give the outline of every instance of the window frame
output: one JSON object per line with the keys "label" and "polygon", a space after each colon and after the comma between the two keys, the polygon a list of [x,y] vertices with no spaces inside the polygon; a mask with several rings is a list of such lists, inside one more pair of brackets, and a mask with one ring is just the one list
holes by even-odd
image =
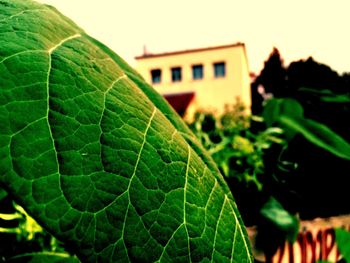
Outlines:
{"label": "window frame", "polygon": [[[192,80],[196,80],[195,81],[204,79],[204,65],[200,63],[196,64],[193,64],[191,68],[192,68]],[[194,73],[196,72],[199,73],[196,70],[196,69],[200,70],[200,74],[198,76]]]}
{"label": "window frame", "polygon": [[[182,80],[182,68],[181,66],[177,66],[175,67],[171,67],[171,82],[174,83],[181,82]],[[174,73],[176,72],[180,73],[177,75]]]}
{"label": "window frame", "polygon": [[[227,73],[226,70],[226,62],[224,61],[220,61],[218,62],[214,62],[213,64],[214,78],[225,78]],[[224,70],[219,70],[221,65],[222,66],[224,66],[220,68]]]}
{"label": "window frame", "polygon": [[[151,76],[151,80],[152,84],[160,84],[162,81],[162,70],[159,68],[154,68],[156,69],[152,69],[150,70]],[[155,81],[156,79],[154,75],[152,74],[155,72],[159,72],[159,81]]]}

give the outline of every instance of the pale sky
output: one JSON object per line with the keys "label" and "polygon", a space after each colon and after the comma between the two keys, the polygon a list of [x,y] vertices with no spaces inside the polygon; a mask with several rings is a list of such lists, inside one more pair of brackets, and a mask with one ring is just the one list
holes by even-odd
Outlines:
{"label": "pale sky", "polygon": [[278,48],[287,66],[292,61],[307,58],[311,55],[317,61],[328,65],[340,73],[350,71],[350,0],[253,0],[178,0],[174,1],[166,0],[39,0],[54,6],[60,11],[74,21],[89,34],[107,45],[134,66],[134,57],[143,53],[143,46],[146,45],[148,52],[155,53],[236,43],[241,42],[246,44],[250,70],[258,74],[274,46]]}

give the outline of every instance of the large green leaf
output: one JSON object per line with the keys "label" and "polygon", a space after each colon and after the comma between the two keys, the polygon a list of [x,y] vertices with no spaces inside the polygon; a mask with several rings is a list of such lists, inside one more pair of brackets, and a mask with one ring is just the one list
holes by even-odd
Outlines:
{"label": "large green leaf", "polygon": [[287,126],[280,122],[280,116],[289,116],[295,118],[303,117],[304,111],[302,107],[296,100],[287,98],[285,99],[272,99],[268,101],[264,109],[263,113],[263,117],[265,122],[267,126],[272,127],[278,123],[283,129],[285,135],[288,140],[292,139],[295,136],[296,132],[294,129],[291,129]]}
{"label": "large green leaf", "polygon": [[286,136],[289,140],[297,133],[302,134],[308,141],[341,158],[350,160],[350,144],[338,134],[333,131],[327,126],[311,119],[305,118],[303,115],[303,109],[299,102],[293,99],[274,99],[269,101],[263,113],[264,119],[267,125],[270,126],[277,124],[281,126],[284,130]]}
{"label": "large green leaf", "polygon": [[289,128],[301,133],[305,138],[314,144],[324,149],[341,158],[345,159],[350,160],[350,144],[337,134],[325,125],[317,122],[310,119],[302,118],[295,118],[288,116],[280,116],[280,122]]}
{"label": "large green leaf", "polygon": [[83,261],[159,262],[252,262],[247,235],[232,196],[212,160],[204,151],[180,119],[163,99],[133,70],[107,47],[87,35],[76,25],[53,8],[28,1],[2,1],[0,6],[0,182],[33,217],[58,238],[69,244]]}
{"label": "large green leaf", "polygon": [[287,98],[283,99],[273,99],[269,100],[265,106],[263,113],[263,117],[265,122],[268,126],[272,126],[278,122],[280,117],[280,116],[285,115],[293,117],[301,117],[304,115],[304,111],[302,107],[299,102],[293,99]]}

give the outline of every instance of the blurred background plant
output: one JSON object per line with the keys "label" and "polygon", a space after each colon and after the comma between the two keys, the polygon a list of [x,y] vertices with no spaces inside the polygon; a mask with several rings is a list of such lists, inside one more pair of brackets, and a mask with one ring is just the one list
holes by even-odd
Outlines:
{"label": "blurred background plant", "polygon": [[[322,166],[328,168],[335,163],[349,166],[350,154],[350,146],[348,142],[326,125],[313,119],[304,116],[304,107],[296,99],[288,98],[275,99],[271,98],[264,103],[263,111],[260,117],[249,115],[238,99],[235,104],[227,107],[224,113],[220,116],[210,112],[201,111],[196,114],[193,122],[189,126],[209,152],[224,176],[233,193],[246,225],[258,225],[258,235],[256,239],[256,246],[265,252],[268,257],[273,255],[279,246],[286,241],[295,242],[299,228],[299,218],[306,219],[311,219],[322,216],[332,216],[350,212],[350,208],[341,202],[345,199],[344,180],[343,175],[327,177],[328,181],[322,181],[326,179],[322,175],[316,180],[317,174],[305,174],[305,170],[318,172],[316,162],[322,162]],[[321,196],[329,185],[336,187],[328,190],[333,196]],[[311,155],[306,163],[300,156],[305,156],[305,152]],[[337,203],[325,203],[326,197]],[[327,93],[327,95],[335,99],[338,96]],[[334,196],[334,191],[342,191]],[[310,157],[314,159],[311,163]]]}
{"label": "blurred background plant", "polygon": [[268,128],[262,131],[255,132],[251,126],[251,122],[263,122],[261,118],[248,115],[246,109],[242,103],[237,99],[235,104],[231,105],[226,105],[224,113],[218,117],[213,112],[200,111],[195,114],[194,121],[189,126],[203,145],[211,155],[222,173],[226,178],[236,181],[246,187],[252,187],[261,192],[263,186],[261,181],[261,177],[264,173],[264,162],[263,160],[264,152],[274,144],[278,144],[283,145],[285,142],[281,135],[283,133],[282,129],[274,127]]}
{"label": "blurred background plant", "polygon": [[58,262],[62,260],[65,262],[79,262],[77,258],[72,256],[68,253],[69,249],[66,247],[38,224],[32,217],[28,215],[22,207],[14,202],[12,198],[8,195],[6,191],[0,188],[0,258],[0,262],[48,262]]}
{"label": "blurred background plant", "polygon": [[[262,117],[254,116],[248,114],[246,109],[242,103],[237,99],[234,105],[227,105],[223,114],[219,115],[206,111],[196,112],[194,120],[189,126],[211,155],[220,170],[224,176],[231,190],[234,194],[236,201],[246,225],[258,225],[262,229],[261,234],[257,240],[257,244],[264,251],[269,250],[274,251],[280,243],[287,239],[293,242],[297,235],[299,227],[298,218],[294,215],[289,213],[273,195],[271,187],[272,176],[267,175],[266,162],[270,161],[282,168],[290,164],[285,161],[281,160],[281,153],[287,145],[287,141],[283,129],[279,127],[267,127]],[[265,247],[265,242],[259,242],[264,239],[265,234],[269,235],[272,249]]]}

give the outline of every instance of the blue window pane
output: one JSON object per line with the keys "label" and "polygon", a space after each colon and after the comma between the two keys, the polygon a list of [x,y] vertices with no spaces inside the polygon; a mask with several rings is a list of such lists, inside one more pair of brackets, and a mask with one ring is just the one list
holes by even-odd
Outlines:
{"label": "blue window pane", "polygon": [[171,68],[172,82],[178,82],[182,80],[182,76],[181,67],[174,67],[176,68]]}
{"label": "blue window pane", "polygon": [[160,83],[161,81],[161,70],[159,69],[153,69],[155,70],[151,70],[151,74],[152,82],[153,84]]}
{"label": "blue window pane", "polygon": [[194,80],[199,79],[203,79],[203,65],[193,65],[192,68],[192,76]]}
{"label": "blue window pane", "polygon": [[221,62],[217,63],[214,63],[214,75],[216,78],[225,77],[226,72],[225,67],[225,62]]}

